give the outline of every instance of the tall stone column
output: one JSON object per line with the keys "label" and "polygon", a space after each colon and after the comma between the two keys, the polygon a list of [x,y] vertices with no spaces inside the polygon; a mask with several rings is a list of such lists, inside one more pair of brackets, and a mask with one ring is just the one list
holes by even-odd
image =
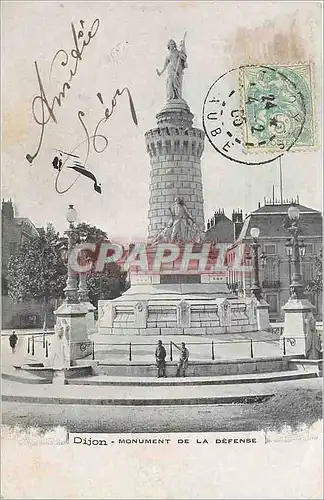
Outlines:
{"label": "tall stone column", "polygon": [[150,156],[151,167],[150,178],[150,193],[148,217],[148,242],[152,241],[166,226],[170,220],[171,216],[169,209],[176,197],[181,197],[200,230],[204,232],[204,208],[203,189],[201,169],[201,158],[204,147],[204,130],[192,127],[193,116],[187,103],[182,99],[173,99],[167,103],[160,113],[156,114],[157,122],[157,127],[149,130],[145,135],[147,150]]}

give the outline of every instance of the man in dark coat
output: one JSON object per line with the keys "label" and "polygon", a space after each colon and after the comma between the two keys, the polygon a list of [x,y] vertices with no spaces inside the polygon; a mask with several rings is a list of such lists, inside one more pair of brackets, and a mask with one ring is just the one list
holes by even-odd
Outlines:
{"label": "man in dark coat", "polygon": [[166,351],[163,345],[161,340],[159,340],[158,343],[155,353],[156,362],[158,371],[158,378],[162,377],[166,377],[165,371],[166,367],[165,359],[166,357]]}
{"label": "man in dark coat", "polygon": [[9,340],[10,346],[12,350],[13,355],[15,352],[16,345],[18,340],[18,336],[16,334],[14,330],[13,333],[10,335]]}

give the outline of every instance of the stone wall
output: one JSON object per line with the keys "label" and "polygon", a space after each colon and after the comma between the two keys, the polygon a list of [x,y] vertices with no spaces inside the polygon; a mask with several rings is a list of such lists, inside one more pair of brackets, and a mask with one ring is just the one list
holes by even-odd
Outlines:
{"label": "stone wall", "polygon": [[[200,377],[237,375],[278,372],[288,370],[288,364],[289,360],[281,357],[268,357],[270,358],[236,359],[228,360],[206,361],[202,362],[198,361],[189,361],[186,376],[191,377]],[[95,374],[101,375],[116,376],[151,377],[156,377],[157,373],[156,364],[147,362],[132,362],[124,363],[120,362],[116,363],[104,361],[100,361],[93,369]],[[177,368],[177,362],[166,360],[166,373],[167,377],[175,377]]]}

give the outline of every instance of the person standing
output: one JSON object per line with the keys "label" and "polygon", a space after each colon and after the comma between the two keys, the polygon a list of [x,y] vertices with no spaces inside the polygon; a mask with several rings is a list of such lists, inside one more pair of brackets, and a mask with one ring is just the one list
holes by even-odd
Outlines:
{"label": "person standing", "polygon": [[165,361],[166,355],[166,351],[163,345],[161,340],[159,340],[158,343],[155,353],[156,362],[158,371],[158,378],[162,377],[166,377],[165,368],[166,370],[166,365]]}
{"label": "person standing", "polygon": [[12,354],[16,353],[15,352],[16,346],[18,341],[18,337],[15,332],[16,331],[13,331],[9,338],[9,340],[10,346],[12,350]]}
{"label": "person standing", "polygon": [[178,346],[173,342],[171,343],[180,351],[180,355],[177,368],[176,377],[181,377],[179,376],[185,377],[186,372],[188,365],[189,355],[189,351],[186,347],[185,343],[183,342],[182,341],[181,348]]}
{"label": "person standing", "polygon": [[182,99],[182,92],[183,74],[184,70],[187,66],[187,56],[185,47],[185,43],[186,33],[183,39],[180,43],[180,50],[177,49],[177,46],[174,40],[169,40],[167,47],[169,52],[165,60],[164,66],[161,71],[157,70],[156,69],[158,76],[161,76],[168,67],[168,74],[166,86],[167,102],[175,99]]}

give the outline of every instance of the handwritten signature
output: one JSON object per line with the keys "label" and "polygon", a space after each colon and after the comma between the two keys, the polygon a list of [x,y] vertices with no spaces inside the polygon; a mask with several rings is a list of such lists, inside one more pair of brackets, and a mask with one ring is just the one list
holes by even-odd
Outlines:
{"label": "handwritten signature", "polygon": [[[110,107],[105,107],[104,116],[99,120],[92,133],[89,131],[85,121],[85,112],[80,109],[77,113],[78,120],[83,130],[85,138],[68,153],[58,150],[60,157],[56,156],[51,164],[58,170],[55,185],[56,191],[61,194],[67,192],[75,183],[81,175],[93,180],[95,190],[101,194],[101,188],[97,181],[96,177],[86,168],[91,148],[97,153],[103,153],[106,149],[108,145],[108,139],[104,134],[100,132],[101,128],[108,120],[112,116],[118,101],[118,98],[124,94],[128,97],[130,111],[133,122],[138,125],[137,117],[131,93],[127,86],[121,90],[117,89],[111,101]],[[34,97],[32,103],[32,112],[34,120],[41,128],[37,148],[33,154],[26,154],[27,160],[31,165],[38,155],[42,147],[46,125],[50,122],[58,123],[56,113],[57,106],[62,106],[63,101],[66,97],[66,92],[71,89],[71,82],[78,72],[79,63],[82,59],[84,48],[88,46],[97,33],[100,25],[100,20],[96,18],[86,36],[84,28],[85,22],[80,20],[81,29],[77,30],[72,22],[71,24],[74,46],[69,53],[63,49],[59,49],[53,57],[50,68],[50,78],[51,78],[54,66],[58,62],[64,67],[68,67],[69,71],[69,79],[63,83],[61,91],[51,99],[47,95],[39,68],[38,64],[35,60],[35,68],[39,90],[39,94]],[[79,174],[73,182],[65,189],[59,189],[59,178],[64,167],[72,169]],[[82,163],[74,161],[74,166],[66,164],[73,158],[80,158],[80,156],[73,154],[82,147],[85,148],[85,154]],[[101,104],[104,105],[104,99],[99,91],[97,96]],[[74,67],[69,67],[72,61],[74,61]],[[65,160],[62,159],[64,153]]]}
{"label": "handwritten signature", "polygon": [[[79,143],[68,153],[64,153],[66,157],[64,161],[54,158],[53,165],[58,171],[55,183],[55,189],[60,194],[67,192],[75,183],[82,174],[94,181],[94,190],[101,194],[101,188],[93,174],[89,174],[89,170],[86,169],[90,152],[92,149],[99,154],[104,152],[107,148],[109,143],[107,138],[103,133],[99,133],[102,125],[106,123],[113,114],[115,108],[118,102],[116,99],[124,94],[128,97],[129,106],[132,119],[135,125],[138,125],[138,121],[133,100],[130,90],[126,86],[121,90],[117,89],[111,101],[111,107],[106,107],[104,111],[104,115],[97,123],[92,134],[85,123],[85,113],[81,110],[78,111],[78,118],[84,132],[85,139]],[[59,178],[62,172],[64,166],[74,170],[80,174],[77,177],[68,187],[63,190],[59,188]],[[85,153],[82,163],[74,161],[74,167],[67,164],[73,157],[80,158],[80,156],[74,154],[80,149],[85,146]],[[102,105],[104,102],[101,93],[97,93],[97,96]]]}
{"label": "handwritten signature", "polygon": [[[57,124],[57,120],[54,107],[62,105],[62,101],[66,96],[66,91],[71,89],[70,83],[77,74],[79,63],[82,59],[84,48],[88,45],[98,32],[100,21],[96,19],[88,32],[86,39],[83,29],[85,24],[83,20],[79,20],[82,29],[77,32],[73,23],[71,23],[72,32],[74,44],[74,48],[70,51],[70,55],[63,49],[59,49],[52,60],[50,74],[51,75],[54,63],[60,57],[62,57],[61,66],[66,67],[71,60],[75,60],[73,69],[70,68],[70,76],[68,81],[64,82],[62,89],[59,94],[54,96],[51,102],[46,93],[39,69],[37,62],[35,61],[35,66],[38,84],[40,93],[33,98],[32,105],[32,111],[34,120],[41,128],[38,146],[34,154],[27,154],[26,159],[31,164],[40,152],[44,137],[45,127],[51,120]],[[79,40],[82,40],[82,47],[79,46]],[[41,108],[37,112],[38,105]]]}

